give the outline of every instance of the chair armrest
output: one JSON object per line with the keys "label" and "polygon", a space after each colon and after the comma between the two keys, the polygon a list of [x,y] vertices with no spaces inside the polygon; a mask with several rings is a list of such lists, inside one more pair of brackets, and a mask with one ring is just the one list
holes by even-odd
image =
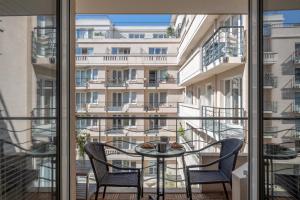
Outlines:
{"label": "chair armrest", "polygon": [[128,170],[137,171],[140,173],[140,169],[138,168],[123,167],[117,166],[102,160],[98,159],[94,157],[92,159],[97,161],[109,167],[114,168],[120,170],[125,170],[130,171]]}
{"label": "chair armrest", "polygon": [[188,155],[198,153],[213,146],[217,145],[221,143],[221,141],[216,141],[218,142],[215,142],[206,146],[202,148],[197,150],[187,151],[186,151],[184,155]]}
{"label": "chair armrest", "polygon": [[191,165],[186,167],[187,169],[201,167],[207,167],[220,162],[221,161],[222,161],[230,157],[236,153],[236,150],[233,151],[221,157],[220,158],[213,161],[207,164]]}

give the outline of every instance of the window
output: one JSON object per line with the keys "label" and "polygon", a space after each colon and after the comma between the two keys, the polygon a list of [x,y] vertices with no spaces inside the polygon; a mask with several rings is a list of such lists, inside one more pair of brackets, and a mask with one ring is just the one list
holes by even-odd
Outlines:
{"label": "window", "polygon": [[136,69],[131,69],[130,72],[131,72],[130,75],[130,79],[132,80],[136,80]]}
{"label": "window", "polygon": [[160,92],[160,102],[161,106],[162,104],[166,104],[167,102],[167,92]]}
{"label": "window", "polygon": [[77,111],[81,111],[85,110],[86,98],[86,94],[84,93],[76,93],[76,109]]}
{"label": "window", "polygon": [[149,48],[149,54],[153,54],[151,55],[156,54],[167,54],[167,48]]}
{"label": "window", "polygon": [[76,38],[79,39],[89,39],[93,38],[93,29],[77,29],[76,32]]}
{"label": "window", "polygon": [[166,82],[168,79],[168,73],[167,69],[164,69],[160,70],[160,79],[162,82]]}
{"label": "window", "polygon": [[96,80],[98,79],[98,75],[99,71],[98,69],[84,69],[80,70],[76,70],[76,85],[78,86],[82,86],[80,87],[86,86],[86,83],[91,80]]}
{"label": "window", "polygon": [[[136,120],[132,118],[128,119],[124,119],[123,121],[123,125],[126,127],[127,126],[128,127],[132,127],[136,126]],[[129,117],[129,115],[124,115],[124,117]],[[132,116],[130,117],[134,117],[136,116]]]}
{"label": "window", "polygon": [[205,105],[210,106],[214,106],[212,105],[213,101],[212,103],[213,97],[213,90],[211,85],[207,85],[206,88],[206,98],[207,104]]}
{"label": "window", "polygon": [[167,34],[165,33],[153,33],[153,38],[168,38]]}
{"label": "window", "polygon": [[94,48],[83,48],[77,47],[76,50],[76,55],[93,55],[94,51]]}
{"label": "window", "polygon": [[130,48],[121,48],[113,47],[111,51],[112,54],[130,54]]}
{"label": "window", "polygon": [[149,175],[155,175],[157,170],[156,163],[156,161],[152,160],[150,161],[149,162]]}
{"label": "window", "polygon": [[141,38],[145,38],[145,34],[141,33],[130,33],[129,36],[130,39],[136,39]]}
{"label": "window", "polygon": [[[167,120],[165,119],[160,119],[159,122],[160,127],[166,127],[167,125]],[[160,117],[167,117],[164,115],[160,115]]]}

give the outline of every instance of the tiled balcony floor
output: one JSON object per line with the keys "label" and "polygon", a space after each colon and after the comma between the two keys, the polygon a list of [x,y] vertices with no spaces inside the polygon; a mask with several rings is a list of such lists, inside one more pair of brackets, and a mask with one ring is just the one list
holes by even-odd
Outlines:
{"label": "tiled balcony floor", "polygon": [[[222,193],[197,193],[193,194],[193,199],[198,200],[221,200],[226,199],[224,194]],[[127,193],[120,194],[112,193],[106,195],[105,200],[136,200],[136,195],[134,194],[125,194]],[[185,200],[187,199],[185,194],[183,193],[174,193],[170,194],[166,194],[166,196],[165,200]],[[148,197],[149,193],[145,193],[143,199],[141,200],[148,200]],[[99,192],[99,196],[98,200],[103,200],[102,197],[102,196]],[[95,198],[93,195],[91,199],[93,199]]]}

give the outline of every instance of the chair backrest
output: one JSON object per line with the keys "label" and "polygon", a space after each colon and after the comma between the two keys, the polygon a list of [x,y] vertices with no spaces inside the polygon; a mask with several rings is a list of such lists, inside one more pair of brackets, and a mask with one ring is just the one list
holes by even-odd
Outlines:
{"label": "chair backrest", "polygon": [[91,143],[87,143],[84,148],[86,153],[88,156],[90,160],[93,170],[98,186],[103,176],[108,173],[108,166],[96,160],[96,159],[100,160],[104,162],[107,162],[107,160],[105,152],[105,144],[101,143],[93,142],[89,142]]}
{"label": "chair backrest", "polygon": [[221,141],[221,146],[220,157],[222,157],[232,153],[233,154],[229,157],[219,162],[219,170],[223,172],[225,176],[231,180],[232,176],[232,172],[235,168],[237,158],[239,151],[241,148],[244,142],[239,139],[233,138],[229,138]]}

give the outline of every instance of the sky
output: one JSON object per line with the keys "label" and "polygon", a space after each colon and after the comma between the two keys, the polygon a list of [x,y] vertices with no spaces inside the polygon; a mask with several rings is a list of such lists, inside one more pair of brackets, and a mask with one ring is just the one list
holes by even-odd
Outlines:
{"label": "sky", "polygon": [[82,19],[86,18],[93,19],[105,18],[106,17],[110,18],[113,23],[118,26],[136,25],[155,26],[166,26],[170,24],[171,16],[172,15],[168,15],[148,14],[121,14],[115,14],[111,15],[77,15],[77,19]]}
{"label": "sky", "polygon": [[[87,18],[92,19],[96,19],[108,17],[116,26],[138,25],[149,26],[166,26],[170,25],[171,15],[167,14],[163,15],[164,14],[157,15],[159,14],[120,14],[104,15],[98,14],[96,15],[77,15],[77,19],[82,19]],[[283,14],[285,18],[285,23],[300,23],[300,10],[297,10],[293,11],[284,11],[268,12],[264,14]]]}

